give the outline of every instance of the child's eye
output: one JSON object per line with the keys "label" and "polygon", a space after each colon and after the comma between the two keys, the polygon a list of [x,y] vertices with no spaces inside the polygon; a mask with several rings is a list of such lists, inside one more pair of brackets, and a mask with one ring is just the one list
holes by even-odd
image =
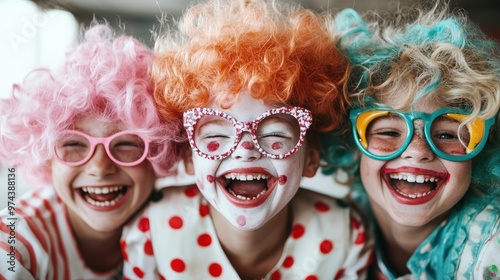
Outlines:
{"label": "child's eye", "polygon": [[457,135],[452,133],[443,132],[441,133],[435,133],[433,136],[433,138],[441,140],[457,139]]}
{"label": "child's eye", "polygon": [[62,147],[87,147],[86,143],[78,141],[67,141],[62,144]]}
{"label": "child's eye", "polygon": [[121,141],[116,143],[112,146],[115,147],[132,148],[141,148],[144,146],[140,143],[131,141]]}
{"label": "child's eye", "polygon": [[279,132],[272,132],[268,133],[261,135],[258,136],[259,139],[264,138],[268,138],[272,137],[288,139],[291,138],[290,136]]}
{"label": "child's eye", "polygon": [[376,134],[384,136],[393,137],[399,137],[401,134],[399,132],[395,131],[384,131],[380,132],[376,133]]}

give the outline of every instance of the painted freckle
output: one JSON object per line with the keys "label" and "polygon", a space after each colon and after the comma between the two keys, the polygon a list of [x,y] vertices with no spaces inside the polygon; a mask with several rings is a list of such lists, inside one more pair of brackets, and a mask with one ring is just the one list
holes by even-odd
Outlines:
{"label": "painted freckle", "polygon": [[287,181],[287,177],[285,175],[281,175],[279,178],[279,183],[280,185],[284,185]]}
{"label": "painted freckle", "polygon": [[207,175],[207,180],[209,183],[213,183],[214,181],[214,176],[210,175]]}
{"label": "painted freckle", "polygon": [[238,216],[236,222],[237,220],[237,223],[241,226],[247,225],[246,224],[246,220],[245,216]]}
{"label": "painted freckle", "polygon": [[373,145],[369,147],[372,148],[370,149],[376,150],[387,153],[394,152],[398,149],[401,148],[394,145],[391,147],[382,145],[378,146]]}
{"label": "painted freckle", "polygon": [[213,152],[219,149],[220,145],[217,141],[212,141],[207,144],[207,149],[209,152]]}
{"label": "painted freckle", "polygon": [[252,142],[248,141],[245,141],[240,145],[244,148],[248,150],[250,150],[254,149],[254,146]]}
{"label": "painted freckle", "polygon": [[283,148],[283,144],[280,142],[276,142],[272,144],[272,149],[274,150],[278,150],[282,148]]}

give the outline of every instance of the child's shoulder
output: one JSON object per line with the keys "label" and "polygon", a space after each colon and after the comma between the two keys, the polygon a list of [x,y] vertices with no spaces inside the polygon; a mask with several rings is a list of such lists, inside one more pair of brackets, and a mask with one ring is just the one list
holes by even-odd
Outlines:
{"label": "child's shoulder", "polygon": [[45,186],[27,192],[14,201],[8,200],[7,207],[0,212],[0,217],[14,217],[18,220],[31,219],[52,219],[52,217],[61,215],[66,212],[63,211],[64,205],[56,193],[53,187],[49,186]]}
{"label": "child's shoulder", "polygon": [[330,196],[313,191],[304,189],[299,189],[299,190],[291,203],[293,211],[302,218],[307,217],[319,217],[317,218],[331,222],[332,218],[340,223],[351,223],[355,220],[362,224],[366,224],[365,214],[354,204],[345,199]]}
{"label": "child's shoulder", "polygon": [[293,200],[294,203],[299,203],[304,205],[308,205],[312,206],[318,210],[322,211],[337,210],[345,211],[349,211],[353,209],[353,205],[345,199],[331,196],[324,194],[311,190],[300,188]]}

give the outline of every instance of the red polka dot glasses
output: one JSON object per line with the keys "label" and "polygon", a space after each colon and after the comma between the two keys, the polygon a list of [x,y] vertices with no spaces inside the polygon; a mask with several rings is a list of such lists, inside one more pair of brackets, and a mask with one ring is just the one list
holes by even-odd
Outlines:
{"label": "red polka dot glasses", "polygon": [[117,164],[123,166],[134,166],[142,162],[146,157],[148,153],[149,143],[144,136],[132,131],[123,131],[107,137],[93,137],[80,131],[74,130],[66,130],[61,133],[56,142],[55,149],[56,158],[60,161],[69,166],[80,166],[87,162],[93,155],[98,144],[103,144],[108,157]]}
{"label": "red polka dot glasses", "polygon": [[[263,155],[272,159],[283,159],[293,154],[300,148],[304,141],[306,133],[312,122],[312,115],[309,110],[299,107],[286,106],[286,107],[275,108],[265,112],[251,122],[238,121],[233,117],[226,113],[218,110],[207,108],[194,108],[189,110],[184,113],[184,126],[186,130],[191,147],[200,157],[212,160],[220,160],[229,156],[236,148],[241,139],[243,132],[250,133],[255,148]],[[247,143],[242,143],[243,148],[249,148]]]}

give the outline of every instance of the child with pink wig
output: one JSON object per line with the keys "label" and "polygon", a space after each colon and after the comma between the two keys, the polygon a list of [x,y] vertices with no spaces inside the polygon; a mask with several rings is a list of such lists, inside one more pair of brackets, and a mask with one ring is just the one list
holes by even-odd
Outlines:
{"label": "child with pink wig", "polygon": [[[12,98],[0,101],[0,161],[3,166],[19,169],[21,176],[34,186],[33,190],[14,201],[8,201],[12,208],[1,211],[0,234],[0,279],[107,279],[120,277],[123,258],[121,253],[120,240],[123,225],[142,207],[151,195],[156,177],[169,174],[180,157],[174,141],[180,130],[180,122],[168,122],[157,114],[154,103],[150,71],[153,55],[147,47],[131,37],[115,35],[108,25],[94,24],[85,34],[84,41],[68,51],[65,63],[56,70],[38,69],[30,73],[21,84],[15,85]],[[14,231],[16,238],[9,238]]]}
{"label": "child with pink wig", "polygon": [[285,2],[210,0],[189,8],[179,23],[178,32],[172,32],[157,41],[158,53],[153,66],[155,97],[160,113],[167,118],[183,119],[191,149],[185,158],[187,172],[195,174],[196,186],[163,189],[163,200],[148,205],[124,230],[125,277],[136,279],[363,279],[371,257],[371,243],[360,215],[344,201],[300,188],[301,178],[314,176],[319,166],[319,152],[316,133],[338,128],[346,110],[341,91],[348,73],[348,64],[337,48],[324,23],[325,17]]}

